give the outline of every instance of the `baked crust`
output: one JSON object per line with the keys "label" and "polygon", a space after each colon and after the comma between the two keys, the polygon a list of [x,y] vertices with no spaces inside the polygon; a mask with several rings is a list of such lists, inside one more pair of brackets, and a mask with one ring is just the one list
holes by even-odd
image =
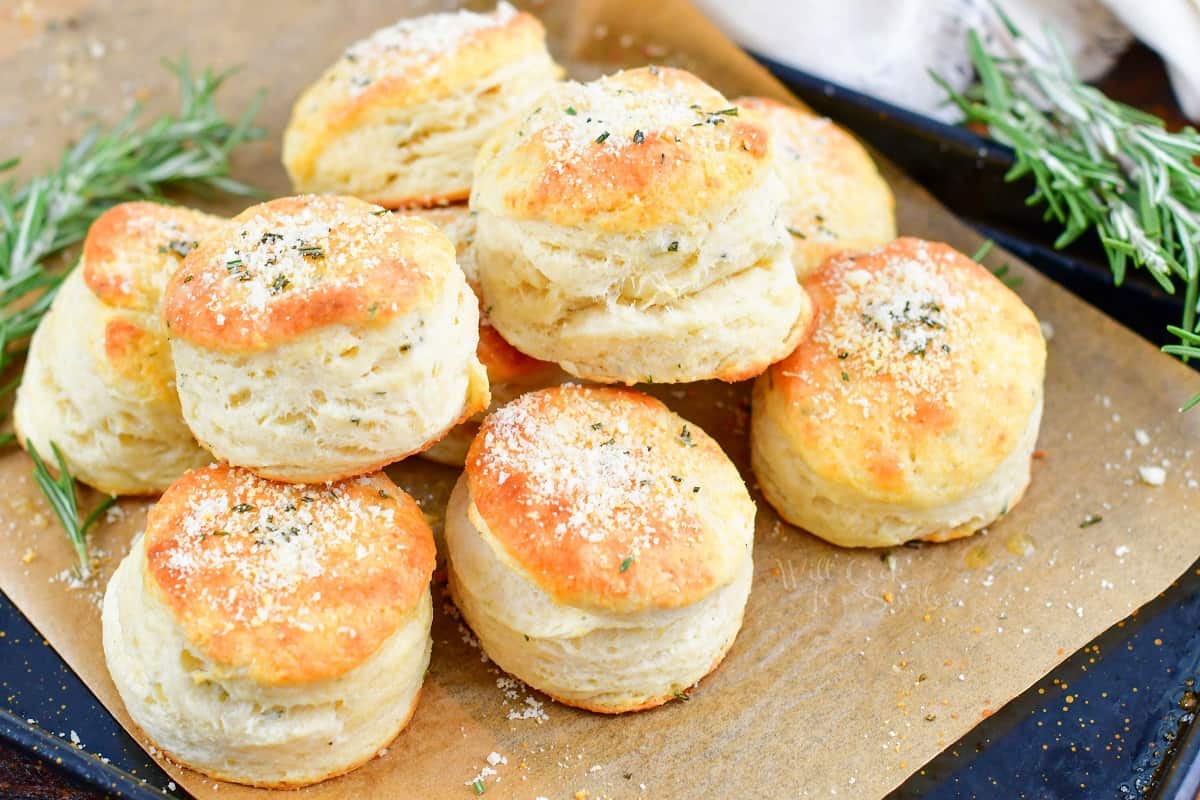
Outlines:
{"label": "baked crust", "polygon": [[381,473],[321,485],[281,484],[259,478],[246,470],[221,464],[189,472],[171,486],[147,516],[145,536],[148,581],[170,609],[190,640],[211,660],[264,685],[297,685],[329,679],[345,674],[366,660],[414,611],[428,587],[434,566],[433,535],[418,505]]}

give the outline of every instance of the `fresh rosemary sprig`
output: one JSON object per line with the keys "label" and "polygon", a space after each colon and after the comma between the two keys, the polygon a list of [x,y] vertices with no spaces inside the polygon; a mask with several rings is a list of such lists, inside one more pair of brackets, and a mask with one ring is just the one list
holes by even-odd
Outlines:
{"label": "fresh rosemary sprig", "polygon": [[[1014,148],[1016,161],[1005,180],[1032,177],[1037,188],[1027,200],[1030,205],[1045,204],[1047,217],[1065,226],[1054,246],[1062,248],[1094,229],[1106,252],[1116,285],[1121,285],[1129,266],[1145,268],[1166,293],[1174,294],[1181,284],[1184,295],[1182,324],[1167,329],[1182,341],[1163,350],[1186,357],[1200,356],[1197,304],[1200,297],[1200,169],[1194,159],[1200,155],[1200,133],[1190,127],[1171,134],[1161,119],[1111,99],[1079,79],[1059,40],[1049,31],[1044,50],[1030,41],[1006,18],[1012,55],[998,56],[987,53],[975,31],[969,35],[970,54],[980,78],[980,86],[964,95],[934,75],[969,120],[985,124],[993,138]],[[1197,395],[1184,408],[1200,403]]]}
{"label": "fresh rosemary sprig", "polygon": [[80,525],[75,488],[75,482],[57,445],[50,443],[58,465],[58,475],[56,479],[32,443],[27,438],[26,448],[34,463],[34,478],[60,521],[70,540],[78,558],[78,574],[81,579],[88,579],[92,573],[87,541],[87,533],[105,511],[116,502],[116,497],[110,496],[100,503]]}
{"label": "fresh rosemary sprig", "polygon": [[[139,128],[140,110],[137,106],[107,130],[95,125],[63,155],[59,166],[20,185],[11,179],[0,185],[0,374],[23,353],[27,339],[45,313],[64,275],[45,268],[44,260],[82,240],[93,220],[111,205],[131,199],[163,199],[163,191],[169,187],[247,195],[255,193],[251,187],[230,178],[229,153],[240,143],[263,135],[252,123],[262,99],[260,94],[238,120],[228,122],[216,109],[213,96],[231,73],[207,70],[195,75],[185,57],[166,65],[179,80],[180,106],[176,113],[162,116],[148,126]],[[0,163],[0,173],[12,170],[19,163],[16,158]]]}

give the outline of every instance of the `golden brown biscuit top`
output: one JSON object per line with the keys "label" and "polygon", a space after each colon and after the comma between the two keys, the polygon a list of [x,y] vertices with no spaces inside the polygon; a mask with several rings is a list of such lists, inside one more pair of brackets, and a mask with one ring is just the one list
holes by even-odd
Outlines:
{"label": "golden brown biscuit top", "polygon": [[539,40],[545,36],[540,24],[533,16],[519,12],[509,3],[501,1],[492,12],[479,13],[466,10],[429,14],[401,20],[392,25],[378,30],[347,48],[334,70],[325,77],[328,82],[343,82],[345,91],[352,97],[357,97],[378,88],[378,81],[401,80],[410,83],[428,80],[452,65],[455,58],[507,30],[516,30],[527,26],[540,32]]}
{"label": "golden brown biscuit top", "polygon": [[426,592],[434,566],[434,547],[431,530],[416,503],[381,473],[321,485],[281,484],[262,479],[243,469],[216,465],[188,472],[168,489],[147,516],[145,541],[149,581],[171,609],[189,639],[214,662],[266,685],[294,685],[334,678],[361,664],[406,620]]}
{"label": "golden brown biscuit top", "polygon": [[455,269],[453,245],[431,224],[414,218],[397,216],[355,198],[332,196],[301,196],[278,199],[248,208],[191,251],[167,287],[163,315],[171,335],[208,348],[229,351],[258,351],[289,341],[312,329],[334,324],[382,324],[430,303]]}
{"label": "golden brown biscuit top", "polygon": [[828,480],[850,484],[874,499],[925,506],[948,502],[992,472],[1016,446],[1041,395],[1046,349],[1038,322],[1023,301],[987,270],[947,245],[903,237],[890,244],[863,254],[842,254],[829,258],[804,285],[817,310],[816,331],[785,360],[773,366],[762,379],[790,403],[789,434],[799,437],[813,470]]}
{"label": "golden brown biscuit top", "polygon": [[653,398],[629,389],[566,385],[523,395],[486,418],[467,455],[466,474],[473,504],[487,530],[538,585],[564,604],[618,612],[686,606],[731,581],[751,545],[754,508],[737,472],[715,441]]}
{"label": "golden brown biscuit top", "polygon": [[82,266],[85,284],[104,303],[112,307],[151,313],[157,313],[164,288],[170,277],[200,240],[220,227],[225,219],[183,207],[140,201],[117,204],[101,214],[89,228],[82,250]]}
{"label": "golden brown biscuit top", "polygon": [[331,141],[384,109],[402,108],[453,96],[457,91],[528,57],[547,59],[544,28],[536,18],[502,2],[491,13],[476,13],[463,10],[404,19],[352,45],[296,102],[285,138],[285,156],[290,168],[303,177],[312,171],[317,154]]}
{"label": "golden brown biscuit top", "polygon": [[854,137],[829,120],[803,109],[766,98],[744,97],[734,101],[739,107],[760,117],[772,132],[777,164],[789,193],[785,214],[788,230],[796,240],[796,245],[828,255],[842,248],[864,249],[886,243],[895,237],[894,198],[868,152]]}
{"label": "golden brown biscuit top", "polygon": [[586,84],[563,82],[544,95],[532,111],[488,139],[477,158],[473,208],[566,225],[585,224],[607,230],[640,230],[689,220],[710,207],[730,202],[730,197],[762,179],[769,168],[769,135],[763,124],[745,117],[720,93],[686,71],[671,68],[647,67],[614,74]]}

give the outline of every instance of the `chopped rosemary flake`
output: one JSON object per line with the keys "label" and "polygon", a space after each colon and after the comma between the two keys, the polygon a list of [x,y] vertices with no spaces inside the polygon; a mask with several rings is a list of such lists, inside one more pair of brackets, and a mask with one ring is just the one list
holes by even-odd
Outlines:
{"label": "chopped rosemary flake", "polygon": [[850,378],[849,374],[845,371],[841,371],[841,380],[844,382],[849,382]]}
{"label": "chopped rosemary flake", "polygon": [[604,423],[600,422],[596,422],[591,425],[592,430],[598,430],[602,429]]}
{"label": "chopped rosemary flake", "polygon": [[607,441],[602,442],[600,446],[607,446],[615,444],[615,437],[610,437]]}
{"label": "chopped rosemary flake", "polygon": [[671,479],[677,483],[682,483],[683,478],[681,477],[683,476],[674,475],[670,475]]}
{"label": "chopped rosemary flake", "polygon": [[230,535],[228,531],[221,529],[216,529],[211,532],[211,535],[214,536],[222,537]]}
{"label": "chopped rosemary flake", "polygon": [[237,258],[226,261],[226,266],[231,268],[243,265],[243,260],[240,258]]}
{"label": "chopped rosemary flake", "polygon": [[701,489],[701,487],[697,485],[692,487],[692,492],[695,493],[699,493]]}
{"label": "chopped rosemary flake", "polygon": [[805,234],[799,230],[790,226],[786,228],[786,229],[789,234],[800,239],[804,240],[807,238]]}
{"label": "chopped rosemary flake", "polygon": [[596,138],[595,142],[598,144],[602,144],[610,135],[608,131],[604,131]]}
{"label": "chopped rosemary flake", "polygon": [[640,130],[636,130],[632,138],[633,142],[637,144],[643,144],[645,137],[644,132]]}
{"label": "chopped rosemary flake", "polygon": [[621,563],[620,568],[620,573],[625,573],[629,568],[633,562],[633,557],[629,556],[624,559]]}
{"label": "chopped rosemary flake", "polygon": [[570,116],[574,116],[578,114],[575,108],[571,106],[569,106],[565,109],[565,113]]}
{"label": "chopped rosemary flake", "polygon": [[667,252],[677,252],[679,248],[679,241],[673,241],[668,245]]}
{"label": "chopped rosemary flake", "polygon": [[709,113],[713,115],[730,116],[738,116],[739,111],[737,107],[730,107],[728,108],[712,112]]}
{"label": "chopped rosemary flake", "polygon": [[384,215],[390,213],[389,209],[382,208],[372,212],[372,215],[377,216]]}
{"label": "chopped rosemary flake", "polygon": [[306,258],[317,260],[324,257],[324,252],[320,246],[302,246],[297,248],[297,251]]}
{"label": "chopped rosemary flake", "polygon": [[1102,516],[1094,514],[1089,514],[1079,523],[1079,528],[1084,529],[1099,523],[1103,520]]}
{"label": "chopped rosemary flake", "polygon": [[273,280],[271,288],[272,294],[279,294],[286,290],[291,284],[291,283],[285,274],[277,274]]}
{"label": "chopped rosemary flake", "polygon": [[477,795],[482,795],[485,791],[485,785],[482,779],[477,778],[471,785]]}
{"label": "chopped rosemary flake", "polygon": [[191,282],[194,278],[194,275],[189,274],[189,275],[184,276],[182,283],[187,283]]}
{"label": "chopped rosemary flake", "polygon": [[378,492],[379,496],[384,499],[390,499],[390,494],[381,488]]}
{"label": "chopped rosemary flake", "polygon": [[690,700],[690,695],[687,690],[679,690],[674,693],[675,699],[682,702],[686,702]]}
{"label": "chopped rosemary flake", "polygon": [[244,513],[256,510],[255,509],[255,506],[243,502],[233,506],[233,511],[240,513]]}
{"label": "chopped rosemary flake", "polygon": [[186,257],[199,243],[195,241],[176,240],[172,240],[164,247],[159,247],[159,252],[164,254],[168,252],[172,253],[181,258]]}
{"label": "chopped rosemary flake", "polygon": [[691,432],[686,424],[682,426],[678,439],[682,446],[693,447],[696,445],[692,438]]}

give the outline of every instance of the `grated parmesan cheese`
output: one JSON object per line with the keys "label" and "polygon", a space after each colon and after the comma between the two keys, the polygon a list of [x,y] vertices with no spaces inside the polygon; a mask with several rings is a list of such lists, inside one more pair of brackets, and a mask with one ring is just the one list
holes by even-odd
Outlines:
{"label": "grated parmesan cheese", "polygon": [[406,19],[379,30],[348,48],[343,55],[343,61],[351,67],[344,75],[351,96],[358,96],[377,80],[388,75],[404,74],[419,68],[425,78],[439,71],[438,58],[457,50],[473,36],[482,31],[501,27],[509,23],[518,13],[510,3],[501,1],[492,12],[483,14],[464,10],[447,13],[430,14]]}

